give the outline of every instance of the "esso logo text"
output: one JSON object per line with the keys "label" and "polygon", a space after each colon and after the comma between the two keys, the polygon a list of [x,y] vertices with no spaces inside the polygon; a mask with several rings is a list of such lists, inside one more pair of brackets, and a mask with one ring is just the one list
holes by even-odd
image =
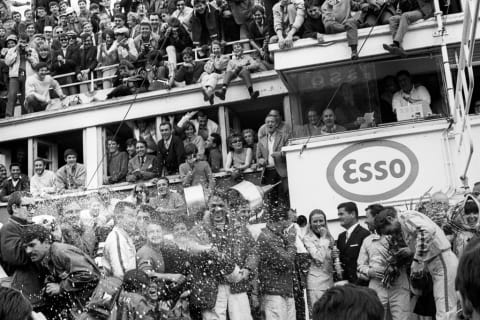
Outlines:
{"label": "esso logo text", "polygon": [[368,203],[390,199],[398,195],[410,187],[415,181],[418,175],[419,167],[418,159],[410,149],[401,143],[387,140],[376,140],[354,144],[348,147],[339,152],[332,160],[327,167],[327,180],[332,189],[344,198],[354,201],[364,202]]}

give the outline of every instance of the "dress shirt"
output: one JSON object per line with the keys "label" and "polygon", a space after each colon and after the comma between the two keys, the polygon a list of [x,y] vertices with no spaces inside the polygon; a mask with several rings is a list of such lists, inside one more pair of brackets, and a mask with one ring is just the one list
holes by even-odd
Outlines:
{"label": "dress shirt", "polygon": [[347,243],[350,236],[355,229],[359,224],[358,222],[356,223],[349,228],[347,229],[346,234],[346,241]]}
{"label": "dress shirt", "polygon": [[274,151],[274,145],[275,139],[274,135],[270,134],[267,134],[268,153],[268,161],[267,165],[270,166],[274,166],[274,160],[272,156],[272,154]]}

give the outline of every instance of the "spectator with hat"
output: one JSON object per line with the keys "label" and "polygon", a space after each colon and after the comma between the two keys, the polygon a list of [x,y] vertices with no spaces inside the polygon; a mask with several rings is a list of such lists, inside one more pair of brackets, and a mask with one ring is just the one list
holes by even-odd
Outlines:
{"label": "spectator with hat", "polygon": [[6,111],[6,117],[12,117],[13,115],[14,107],[17,100],[17,93],[21,92],[20,102],[23,106],[25,97],[25,82],[28,76],[32,76],[34,73],[33,67],[38,61],[37,51],[28,45],[28,36],[24,33],[20,35],[20,39],[17,46],[17,37],[13,35],[7,36],[7,42],[14,42],[16,45],[8,49],[5,58],[5,62],[9,68],[9,80],[8,99]]}
{"label": "spectator with hat", "polygon": [[57,186],[58,190],[69,190],[82,189],[85,187],[86,179],[86,169],[84,165],[80,163],[77,163],[77,152],[73,149],[67,149],[64,153],[64,159],[66,164],[59,169],[58,169],[56,173],[57,177]]}
{"label": "spectator with hat", "polygon": [[26,81],[26,90],[25,106],[27,113],[31,113],[45,110],[52,101],[50,98],[50,89],[53,89],[57,94],[59,98],[63,100],[66,97],[63,92],[58,82],[49,75],[49,70],[47,64],[42,61],[35,66],[36,74],[30,77]]}
{"label": "spectator with hat", "polygon": [[126,59],[130,62],[136,62],[138,55],[138,50],[137,50],[133,39],[129,37],[129,31],[127,27],[122,27],[114,29],[115,40],[111,47],[107,51],[107,55],[115,51],[116,51],[120,60]]}
{"label": "spectator with hat", "polygon": [[163,39],[166,52],[168,56],[168,62],[172,64],[172,65],[176,65],[178,61],[182,60],[181,52],[188,47],[192,47],[193,43],[189,34],[185,27],[181,24],[180,20],[174,17],[169,17],[165,26],[166,29],[163,34],[165,38]]}
{"label": "spectator with hat", "polygon": [[51,26],[45,26],[44,29],[43,34],[45,39],[44,40],[45,43],[50,47],[52,46],[53,38],[53,27]]}

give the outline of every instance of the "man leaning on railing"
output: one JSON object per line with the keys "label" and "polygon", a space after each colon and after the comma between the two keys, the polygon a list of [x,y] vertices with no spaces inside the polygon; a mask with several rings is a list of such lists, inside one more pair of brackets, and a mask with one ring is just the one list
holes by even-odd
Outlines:
{"label": "man leaning on railing", "polygon": [[53,101],[50,97],[50,89],[53,89],[61,100],[65,99],[65,96],[58,82],[50,76],[47,64],[42,61],[35,66],[36,74],[26,80],[25,89],[26,93],[25,106],[27,113],[42,111],[49,108]]}

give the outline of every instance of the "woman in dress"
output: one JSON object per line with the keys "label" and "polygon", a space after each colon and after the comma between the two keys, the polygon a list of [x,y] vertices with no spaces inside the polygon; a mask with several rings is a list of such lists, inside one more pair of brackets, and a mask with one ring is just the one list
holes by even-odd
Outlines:
{"label": "woman in dress", "polygon": [[251,148],[247,147],[244,139],[242,135],[237,133],[233,133],[230,137],[228,145],[230,150],[227,155],[225,170],[232,173],[232,178],[236,180],[241,176],[242,172],[250,167],[251,163],[252,163],[253,153]]}

